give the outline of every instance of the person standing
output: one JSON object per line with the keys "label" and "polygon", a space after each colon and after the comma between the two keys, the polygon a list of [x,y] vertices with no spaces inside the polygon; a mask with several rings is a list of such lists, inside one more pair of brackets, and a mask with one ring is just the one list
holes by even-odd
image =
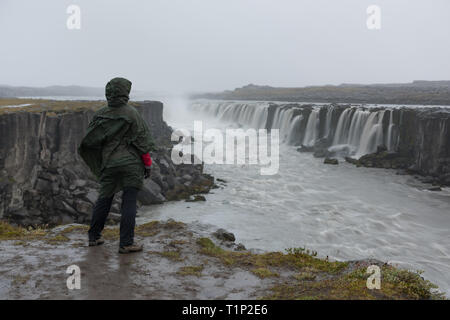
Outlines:
{"label": "person standing", "polygon": [[149,178],[152,161],[149,152],[155,148],[148,125],[137,110],[128,104],[132,83],[124,78],[114,78],[107,83],[105,90],[108,105],[102,108],[96,112],[78,149],[79,154],[99,180],[100,186],[99,196],[93,208],[92,219],[88,233],[89,239],[89,246],[96,246],[104,243],[101,234],[111,207],[114,195],[119,191],[123,191],[121,209],[120,234],[119,253],[128,253],[142,251],[143,246],[134,242],[134,234],[138,191],[143,187],[143,180]]}

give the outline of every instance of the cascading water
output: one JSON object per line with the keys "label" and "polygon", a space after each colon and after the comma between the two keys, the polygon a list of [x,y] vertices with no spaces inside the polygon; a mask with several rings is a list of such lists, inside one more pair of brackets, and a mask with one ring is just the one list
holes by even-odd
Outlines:
{"label": "cascading water", "polygon": [[356,153],[356,157],[358,158],[366,154],[376,151],[377,146],[383,144],[383,132],[382,123],[383,117],[385,110],[380,111],[376,112],[371,112],[366,122],[361,136],[361,140],[358,148]]}
{"label": "cascading water", "polygon": [[318,137],[319,123],[319,110],[317,109],[313,109],[310,114],[309,116],[307,125],[303,141],[303,145],[308,146],[314,146],[315,143]]}
{"label": "cascading water", "polygon": [[330,134],[331,128],[331,123],[334,110],[334,106],[330,106],[327,111],[325,125],[325,137],[328,138]]}
{"label": "cascading water", "polygon": [[298,115],[294,115],[296,108],[277,108],[274,114],[273,120],[272,122],[271,129],[279,129],[280,139],[283,143],[291,144],[295,143],[295,139],[298,138],[298,130],[301,122],[304,116]]}
{"label": "cascading water", "polygon": [[291,145],[294,144],[296,144],[299,138],[299,131],[302,120],[303,120],[303,116],[301,115],[296,115],[292,120],[288,131],[289,131],[287,143]]}
{"label": "cascading water", "polygon": [[347,134],[347,128],[349,121],[351,117],[352,109],[348,108],[349,109],[345,109],[339,118],[335,134],[334,136],[333,145],[339,145],[345,143],[346,138]]}
{"label": "cascading water", "polygon": [[349,130],[347,144],[348,144],[355,147],[359,146],[361,137],[367,120],[370,114],[370,112],[366,110],[356,110],[352,118]]}
{"label": "cascading water", "polygon": [[276,113],[275,111],[274,117],[271,128],[274,129],[279,129],[280,135],[280,140],[284,142],[286,142],[288,138],[289,132],[290,122],[292,119],[293,110],[292,109],[284,110],[286,109],[277,108]]}
{"label": "cascading water", "polygon": [[192,104],[191,107],[193,110],[202,112],[227,122],[232,122],[251,127],[256,129],[265,128],[268,115],[268,103],[252,103],[254,104],[231,102],[198,102]]}
{"label": "cascading water", "polygon": [[388,129],[388,133],[386,146],[388,150],[389,151],[393,151],[395,147],[394,148],[393,135],[393,130],[395,125],[393,122],[393,110],[391,109],[389,110],[390,114],[390,117]]}
{"label": "cascading water", "polygon": [[[390,115],[389,125],[386,136],[383,135],[383,117],[386,110],[371,111],[367,108],[353,106],[344,109],[337,120],[336,126],[332,125],[333,114],[337,109],[333,106],[315,106],[308,115],[303,115],[308,111],[300,106],[278,105],[274,112],[272,121],[268,121],[269,111],[269,104],[264,102],[197,102],[192,105],[195,110],[203,112],[222,120],[239,124],[257,129],[266,128],[267,123],[271,123],[270,129],[280,129],[280,140],[284,143],[292,145],[302,144],[309,147],[314,146],[317,140],[331,136],[333,137],[329,150],[344,155],[359,157],[365,154],[375,152],[378,145],[386,145],[389,151],[395,151],[398,140],[393,119],[393,110],[389,109]],[[328,108],[324,118],[324,130],[320,130],[320,108]],[[302,121],[307,118],[306,127],[301,125]],[[324,132],[321,137],[320,131]]]}

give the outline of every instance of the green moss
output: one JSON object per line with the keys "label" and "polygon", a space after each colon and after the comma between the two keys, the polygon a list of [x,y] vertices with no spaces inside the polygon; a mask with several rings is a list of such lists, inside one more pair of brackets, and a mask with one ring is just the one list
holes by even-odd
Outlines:
{"label": "green moss", "polygon": [[421,275],[422,271],[418,271],[414,272],[395,268],[391,266],[384,266],[381,271],[382,288],[384,285],[386,294],[394,294],[399,291],[403,296],[414,299],[440,299],[444,298],[443,294],[436,292],[437,286],[433,284],[429,281],[422,278]]}
{"label": "green moss", "polygon": [[167,229],[181,229],[185,227],[186,225],[185,223],[173,220],[169,220],[164,224],[164,228]]}
{"label": "green moss", "polygon": [[13,226],[8,223],[4,221],[0,221],[0,240],[38,240],[42,238],[47,235],[48,230],[44,228],[40,227],[34,229],[32,228],[26,228]]}
{"label": "green moss", "polygon": [[44,241],[49,244],[58,244],[62,242],[66,242],[70,240],[69,238],[62,234],[58,234],[54,236],[49,238],[45,238]]}
{"label": "green moss", "polygon": [[186,267],[182,267],[178,270],[177,274],[184,276],[188,276],[190,275],[200,277],[204,268],[203,266],[184,266]]}
{"label": "green moss", "polygon": [[337,273],[346,268],[348,264],[344,262],[332,262],[314,257],[316,253],[307,251],[304,249],[288,249],[286,254],[279,252],[272,252],[261,254],[254,254],[247,252],[233,252],[224,250],[216,245],[208,238],[199,238],[197,244],[201,247],[200,252],[207,255],[218,257],[224,262],[229,265],[239,265],[250,266],[258,268],[264,268],[269,266],[276,267],[287,267],[293,269],[301,270],[305,268],[309,268],[314,271],[321,272]]}
{"label": "green moss", "polygon": [[185,260],[181,257],[181,253],[178,251],[164,251],[160,252],[152,252],[158,254],[168,259],[175,261],[181,261]]}
{"label": "green moss", "polygon": [[174,240],[170,242],[169,245],[175,247],[178,245],[182,245],[187,243],[187,241],[183,240]]}
{"label": "green moss", "polygon": [[260,278],[277,277],[279,277],[279,274],[275,272],[273,272],[267,268],[265,268],[259,267],[261,268],[256,268],[251,270],[251,272],[258,276]]}
{"label": "green moss", "polygon": [[19,246],[19,245],[24,246],[28,246],[28,242],[22,240],[14,242],[14,245]]}
{"label": "green moss", "polygon": [[381,268],[381,289],[367,289],[367,279],[366,268],[360,268],[347,274],[343,273],[322,279],[324,280],[306,281],[303,276],[298,277],[294,276],[299,282],[295,283],[287,282],[279,284],[270,289],[272,293],[264,297],[267,299],[301,299],[308,297],[318,299],[337,299],[341,300],[358,299],[370,300],[375,299],[442,299],[444,295],[432,291],[437,287],[428,281],[421,278],[418,273],[400,269],[388,265]]}
{"label": "green moss", "polygon": [[108,240],[118,240],[120,237],[120,233],[119,228],[115,227],[111,227],[113,228],[105,228],[102,233],[102,235],[103,239]]}
{"label": "green moss", "polygon": [[382,268],[382,282],[380,290],[371,290],[367,288],[367,279],[366,268],[359,268],[349,273],[345,272],[350,264],[346,262],[334,262],[317,258],[317,253],[303,248],[295,248],[287,249],[286,253],[276,252],[271,252],[260,254],[254,254],[247,252],[234,252],[225,250],[217,246],[209,238],[201,238],[196,241],[200,248],[200,253],[220,259],[225,265],[242,267],[249,270],[261,278],[280,276],[270,269],[274,267],[286,270],[293,270],[298,272],[292,277],[293,281],[279,283],[270,289],[270,293],[263,299],[438,299],[443,298],[442,294],[432,292],[437,287],[421,278],[419,273],[399,269],[387,265]]}
{"label": "green moss", "polygon": [[61,232],[60,230],[60,234],[64,234],[63,235],[75,232],[87,232],[89,228],[89,226],[83,225],[73,225],[66,228],[64,228]]}
{"label": "green moss", "polygon": [[316,279],[316,275],[310,272],[301,272],[295,275],[294,274],[294,278],[299,281],[311,281]]}
{"label": "green moss", "polygon": [[158,228],[160,227],[160,223],[157,221],[154,221],[147,223],[137,226],[135,230],[135,234],[144,237],[150,237],[154,236],[160,232],[160,230]]}

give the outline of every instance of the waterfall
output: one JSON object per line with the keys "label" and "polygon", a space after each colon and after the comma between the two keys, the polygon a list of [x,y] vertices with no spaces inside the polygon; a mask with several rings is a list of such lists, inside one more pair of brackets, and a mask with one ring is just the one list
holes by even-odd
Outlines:
{"label": "waterfall", "polygon": [[224,121],[236,123],[257,129],[265,128],[268,115],[268,103],[248,103],[226,102],[196,102],[191,105],[192,110],[202,112]]}
{"label": "waterfall", "polygon": [[393,111],[391,108],[390,113],[390,117],[387,136],[387,145],[386,143],[387,148],[389,151],[393,151],[394,150],[393,141],[393,129],[394,125],[393,120]]}
{"label": "waterfall", "polygon": [[325,137],[329,137],[329,136],[331,129],[331,125],[332,117],[334,109],[334,106],[330,106],[327,111],[325,125]]}
{"label": "waterfall", "polygon": [[[305,113],[310,110],[300,105],[288,105],[271,103],[276,105],[271,123],[271,129],[280,129],[280,141],[292,145],[302,144],[309,147],[314,146],[318,139],[332,136],[333,140],[329,149],[331,151],[350,156],[357,157],[376,151],[377,146],[385,143],[389,151],[395,150],[398,139],[392,109],[388,109],[391,115],[385,138],[383,132],[383,117],[386,110],[371,111],[366,108],[354,106],[345,108],[340,115],[334,130],[333,116],[337,109],[333,106],[315,106],[310,112],[305,126],[301,126]],[[268,122],[269,108],[269,103],[261,102],[226,102],[194,102],[191,107],[196,111],[202,112],[227,122],[238,123],[244,126],[257,129],[266,127]],[[319,124],[321,120],[325,122],[322,137]],[[321,108],[327,108],[326,114],[320,112]],[[324,119],[320,119],[322,113]]]}
{"label": "waterfall", "polygon": [[303,119],[303,116],[301,115],[296,115],[292,120],[290,125],[289,132],[288,136],[287,143],[293,145],[291,144],[295,144],[298,142],[299,136],[300,126]]}
{"label": "waterfall", "polygon": [[276,109],[273,120],[272,124],[271,129],[279,129],[280,140],[287,143],[291,143],[291,138],[295,129],[298,128],[299,124],[302,119],[298,117],[294,117],[295,108],[280,108],[282,107]]}
{"label": "waterfall", "polygon": [[347,125],[349,121],[351,113],[351,108],[348,108],[344,110],[339,118],[337,126],[335,135],[333,141],[333,145],[338,145],[344,143],[346,132]]}
{"label": "waterfall", "polygon": [[316,141],[318,137],[319,121],[319,110],[315,109],[313,109],[310,114],[308,120],[304,138],[303,141],[303,145],[308,146],[314,146],[315,142]]}
{"label": "waterfall", "polygon": [[363,133],[364,126],[370,114],[370,112],[366,110],[356,110],[352,118],[348,135],[348,139],[346,143],[351,146],[355,147],[359,146],[362,133]]}
{"label": "waterfall", "polygon": [[366,154],[375,152],[378,145],[381,145],[383,142],[383,130],[382,123],[383,117],[385,110],[375,112],[371,112],[367,120],[363,130],[360,143],[358,148],[356,152],[356,157],[358,158]]}

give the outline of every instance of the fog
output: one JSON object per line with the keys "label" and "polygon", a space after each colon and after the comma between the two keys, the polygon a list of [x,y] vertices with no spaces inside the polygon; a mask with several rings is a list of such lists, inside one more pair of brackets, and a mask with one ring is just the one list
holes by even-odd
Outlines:
{"label": "fog", "polygon": [[[132,81],[135,89],[165,92],[216,91],[238,87],[249,83],[277,86],[297,86],[351,83],[375,83],[408,82],[416,79],[427,80],[450,79],[450,2],[446,0],[423,1],[399,0],[313,0],[180,0],[122,1],[100,0],[42,1],[0,0],[0,84],[33,86],[60,85],[79,85],[101,87],[113,76],[124,76]],[[369,30],[366,25],[368,5],[377,4],[381,10],[381,30]],[[70,15],[66,11],[70,4],[78,5],[81,10],[81,29],[67,29],[66,21]]]}

